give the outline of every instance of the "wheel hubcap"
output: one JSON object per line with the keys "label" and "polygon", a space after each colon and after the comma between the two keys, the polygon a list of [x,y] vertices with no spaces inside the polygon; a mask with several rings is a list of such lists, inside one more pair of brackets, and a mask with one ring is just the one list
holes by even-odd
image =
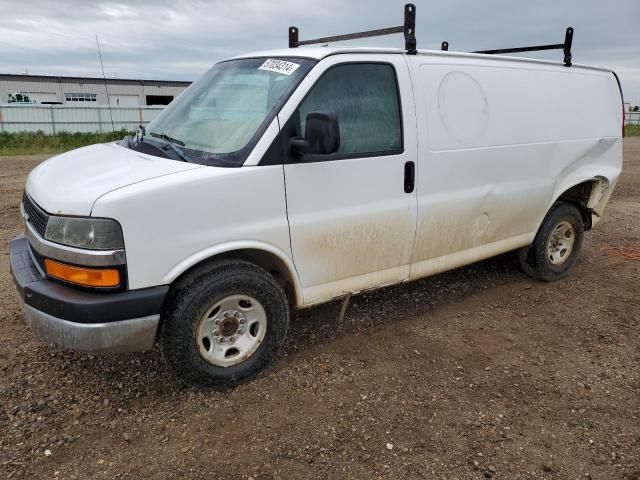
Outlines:
{"label": "wheel hubcap", "polygon": [[208,362],[216,366],[227,367],[241,363],[253,355],[263,341],[266,333],[267,320],[265,310],[257,300],[249,296],[243,295],[233,295],[224,298],[216,303],[200,318],[196,332],[196,340],[200,354]]}
{"label": "wheel hubcap", "polygon": [[225,318],[221,323],[219,327],[219,331],[220,335],[225,336],[232,336],[238,329],[239,323],[237,319],[233,318]]}
{"label": "wheel hubcap", "polygon": [[552,265],[561,265],[569,258],[574,247],[576,238],[576,233],[572,224],[566,221],[561,222],[555,227],[550,236],[547,247],[547,257]]}

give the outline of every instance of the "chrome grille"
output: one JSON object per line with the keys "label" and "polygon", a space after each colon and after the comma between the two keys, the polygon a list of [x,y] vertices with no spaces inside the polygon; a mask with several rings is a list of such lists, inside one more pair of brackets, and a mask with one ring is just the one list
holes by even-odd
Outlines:
{"label": "chrome grille", "polygon": [[23,208],[29,222],[40,236],[44,237],[49,215],[30,199],[28,195],[24,192],[23,197]]}

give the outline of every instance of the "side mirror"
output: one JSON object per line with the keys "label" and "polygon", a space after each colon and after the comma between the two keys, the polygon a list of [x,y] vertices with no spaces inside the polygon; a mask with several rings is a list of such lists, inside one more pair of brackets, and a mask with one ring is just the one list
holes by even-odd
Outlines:
{"label": "side mirror", "polygon": [[340,140],[339,125],[337,117],[334,113],[316,112],[311,112],[307,114],[305,124],[305,138],[296,137],[291,140],[291,148],[297,154],[301,155],[305,154],[316,155],[329,155],[337,152],[340,146]]}

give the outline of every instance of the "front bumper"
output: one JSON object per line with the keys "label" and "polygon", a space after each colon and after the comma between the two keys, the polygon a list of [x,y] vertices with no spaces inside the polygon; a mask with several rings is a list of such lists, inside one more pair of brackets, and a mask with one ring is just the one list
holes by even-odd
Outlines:
{"label": "front bumper", "polygon": [[121,292],[95,292],[85,291],[48,280],[41,273],[35,263],[26,238],[18,237],[10,243],[10,266],[14,282],[24,302],[24,318],[35,334],[49,341],[68,348],[99,353],[109,353],[146,350],[153,347],[160,318],[160,311],[169,287],[165,286]]}

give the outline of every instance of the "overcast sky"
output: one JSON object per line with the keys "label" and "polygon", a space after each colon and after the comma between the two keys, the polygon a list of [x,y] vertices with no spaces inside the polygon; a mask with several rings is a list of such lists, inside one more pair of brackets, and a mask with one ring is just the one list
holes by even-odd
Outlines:
{"label": "overcast sky", "polygon": [[[300,27],[300,39],[398,25],[402,23],[403,2],[390,0],[230,0],[220,1],[144,0],[118,3],[87,0],[2,0],[0,10],[0,73],[19,73],[99,76],[100,72],[94,36],[99,35],[107,75],[123,78],[170,79],[195,80],[217,61],[239,53],[287,46],[287,26],[294,25]],[[606,66],[615,69],[621,77],[626,100],[640,105],[640,0],[465,0],[431,1],[416,0],[418,48],[438,48],[442,39],[450,42],[450,49],[464,51],[545,43],[562,43],[566,26],[575,26],[574,62]],[[402,46],[401,34],[358,42],[365,45]],[[560,50],[527,55],[562,60]]]}

